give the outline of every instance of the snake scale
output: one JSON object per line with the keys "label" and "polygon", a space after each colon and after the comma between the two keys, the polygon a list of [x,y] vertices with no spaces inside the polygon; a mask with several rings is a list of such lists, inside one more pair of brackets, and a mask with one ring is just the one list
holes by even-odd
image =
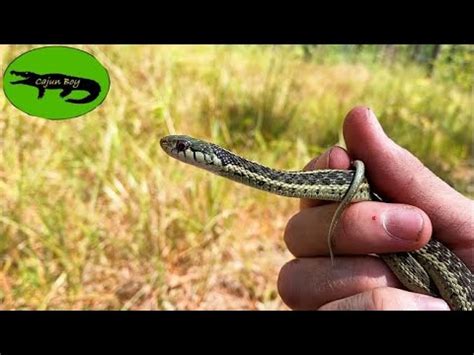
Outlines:
{"label": "snake scale", "polygon": [[[309,171],[284,171],[272,169],[241,157],[217,145],[184,135],[172,135],[161,138],[160,143],[163,150],[172,157],[186,163],[193,165],[229,179],[271,193],[288,197],[335,201],[341,201],[334,215],[328,234],[329,249],[332,259],[332,238],[335,227],[343,212],[349,203],[374,200],[382,201],[376,194],[372,192],[364,173],[364,164],[360,161],[354,161],[354,170],[343,170],[329,169]],[[440,242],[432,238],[424,247],[415,251],[379,255],[406,288],[411,291],[443,298],[453,310],[473,310],[472,282],[474,278],[473,274],[465,264],[451,251]]]}

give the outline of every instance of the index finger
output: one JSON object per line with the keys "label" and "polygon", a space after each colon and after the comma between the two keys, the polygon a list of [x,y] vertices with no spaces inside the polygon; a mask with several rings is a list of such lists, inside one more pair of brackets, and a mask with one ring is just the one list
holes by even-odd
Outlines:
{"label": "index finger", "polygon": [[[342,147],[334,146],[328,150],[320,156],[310,161],[303,169],[304,171],[308,171],[320,169],[350,169],[350,159],[348,154]],[[331,203],[330,201],[326,201],[311,199],[300,199],[300,209],[310,208],[313,207],[320,206],[324,204]]]}

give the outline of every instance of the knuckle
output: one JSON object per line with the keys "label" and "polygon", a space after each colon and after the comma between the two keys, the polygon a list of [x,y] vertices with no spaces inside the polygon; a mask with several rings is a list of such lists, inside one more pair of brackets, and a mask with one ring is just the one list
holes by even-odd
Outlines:
{"label": "knuckle", "polygon": [[361,207],[360,209],[361,204],[352,204],[345,210],[341,218],[340,228],[337,232],[340,238],[344,238],[350,234],[348,233],[354,233],[359,234],[358,227],[359,223],[357,223],[361,220]]}

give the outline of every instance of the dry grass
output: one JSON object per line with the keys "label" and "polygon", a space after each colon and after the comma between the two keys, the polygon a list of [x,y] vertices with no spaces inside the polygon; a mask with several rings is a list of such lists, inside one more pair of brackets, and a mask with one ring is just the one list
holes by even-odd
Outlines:
{"label": "dry grass", "polygon": [[[287,219],[297,211],[297,201],[273,196],[217,178],[168,158],[159,148],[159,137],[178,132],[214,141],[271,166],[299,169],[313,156],[338,141],[340,125],[345,114],[355,104],[368,104],[377,112],[387,130],[396,140],[415,153],[430,167],[464,193],[472,195],[472,164],[472,94],[426,78],[417,67],[373,67],[361,64],[317,64],[303,61],[295,47],[130,46],[82,46],[92,53],[109,69],[112,85],[108,98],[98,109],[81,118],[54,122],[26,116],[11,106],[2,94],[0,101],[0,309],[285,309],[276,290],[277,270],[292,257],[285,248],[282,236]],[[0,50],[2,69],[16,56],[28,48],[2,46]]]}

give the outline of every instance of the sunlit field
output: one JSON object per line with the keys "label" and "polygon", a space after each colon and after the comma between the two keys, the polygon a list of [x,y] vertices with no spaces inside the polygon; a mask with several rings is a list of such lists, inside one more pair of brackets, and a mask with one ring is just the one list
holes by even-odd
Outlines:
{"label": "sunlit field", "polygon": [[[212,141],[271,167],[297,170],[333,144],[343,144],[341,130],[343,117],[355,105],[368,105],[374,110],[388,134],[397,142],[414,153],[431,169],[466,196],[474,197],[473,122],[474,47],[443,48],[434,63],[412,59],[410,46],[399,47],[395,55],[384,47],[359,46],[78,46],[94,55],[109,71],[111,87],[108,97],[101,106],[87,115],[70,120],[52,121],[28,116],[11,105],[2,93],[0,103],[0,309],[286,309],[277,292],[278,270],[292,258],[282,239],[287,220],[298,210],[298,201],[276,196],[234,183],[171,159],[160,148],[159,139],[166,134],[181,133]],[[15,57],[33,47],[21,46],[0,46],[1,73]]]}

